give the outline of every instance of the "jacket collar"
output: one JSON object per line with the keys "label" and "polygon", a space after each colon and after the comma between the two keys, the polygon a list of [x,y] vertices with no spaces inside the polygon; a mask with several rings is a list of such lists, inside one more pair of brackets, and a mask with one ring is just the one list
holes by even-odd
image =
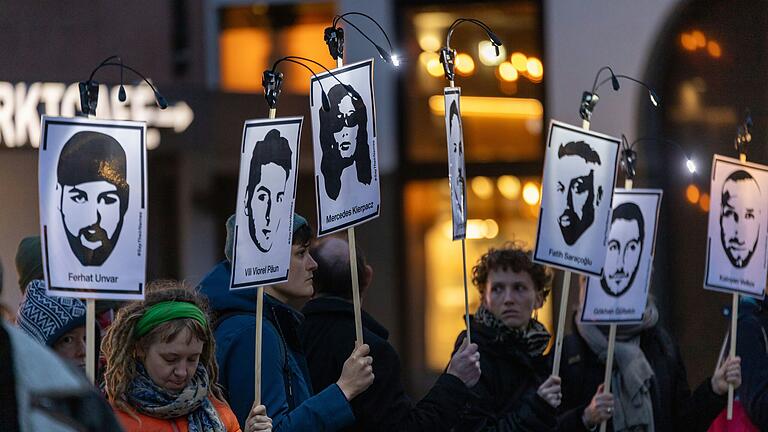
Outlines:
{"label": "jacket collar", "polygon": [[[302,313],[307,317],[315,315],[335,315],[341,317],[345,317],[354,319],[354,309],[353,304],[349,301],[340,297],[330,296],[323,296],[311,300],[302,308]],[[361,310],[362,322],[363,327],[367,329],[383,339],[388,339],[389,334],[388,330],[374,319],[371,315],[366,312]]]}
{"label": "jacket collar", "polygon": [[276,326],[278,331],[292,349],[301,353],[301,346],[298,335],[298,327],[304,321],[304,316],[290,306],[273,297],[265,292],[264,295],[264,307],[265,305],[264,317]]}

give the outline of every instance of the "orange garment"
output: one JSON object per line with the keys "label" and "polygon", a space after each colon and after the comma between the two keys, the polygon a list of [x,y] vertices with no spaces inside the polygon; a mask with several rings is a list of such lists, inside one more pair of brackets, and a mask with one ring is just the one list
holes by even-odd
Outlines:
{"label": "orange garment", "polygon": [[[125,432],[188,432],[188,422],[186,416],[172,419],[162,419],[153,417],[134,411],[132,414],[139,418],[140,423],[128,413],[118,408],[113,405],[113,409]],[[212,397],[211,401],[218,414],[220,419],[226,428],[227,432],[242,432],[235,415],[227,404]]]}

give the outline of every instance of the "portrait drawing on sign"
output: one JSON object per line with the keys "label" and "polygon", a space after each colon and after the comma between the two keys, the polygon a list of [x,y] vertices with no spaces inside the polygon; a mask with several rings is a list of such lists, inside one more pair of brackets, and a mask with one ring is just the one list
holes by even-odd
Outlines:
{"label": "portrait drawing on sign", "polygon": [[644,241],[645,224],[640,207],[632,202],[625,202],[616,207],[613,211],[605,261],[603,275],[600,281],[602,288],[607,295],[614,297],[619,297],[623,295],[632,287],[639,270]]}
{"label": "portrait drawing on sign", "polygon": [[281,136],[277,129],[271,129],[261,141],[256,142],[250,161],[249,174],[244,201],[244,212],[248,219],[248,225],[250,237],[259,251],[266,253],[272,248],[274,237],[285,217],[286,189],[292,166],[292,160],[293,154],[287,139]]}
{"label": "portrait drawing on sign", "polygon": [[465,177],[463,171],[464,150],[463,141],[462,125],[458,110],[457,101],[455,100],[450,104],[449,111],[449,130],[448,134],[451,163],[449,165],[450,169],[450,173],[452,204],[454,210],[453,214],[457,216],[455,222],[463,223],[465,219],[464,215],[465,193]]}
{"label": "portrait drawing on sign", "polygon": [[570,246],[574,245],[579,239],[592,225],[595,219],[596,210],[601,204],[603,193],[602,185],[595,188],[594,170],[596,166],[601,166],[600,156],[590,145],[583,141],[571,141],[559,147],[557,155],[561,165],[568,168],[561,171],[568,173],[577,173],[573,178],[569,175],[556,181],[556,190],[561,198],[555,201],[561,205],[556,214],[560,214],[557,220],[564,242]]}
{"label": "portrait drawing on sign", "polygon": [[321,171],[323,175],[325,192],[329,198],[335,201],[339,196],[342,186],[342,173],[347,169],[354,169],[356,173],[356,179],[361,184],[370,185],[372,180],[372,167],[367,128],[368,118],[367,109],[360,94],[350,85],[335,84],[328,93],[330,108],[328,112],[320,108],[319,112],[320,132],[319,136],[322,154],[321,163]]}
{"label": "portrait drawing on sign", "polygon": [[721,196],[720,222],[720,238],[723,249],[733,267],[743,268],[748,265],[757,247],[761,229],[761,209],[755,204],[761,202],[761,193],[757,180],[745,170],[737,170],[730,174],[723,184]]}
{"label": "portrait drawing on sign", "polygon": [[127,182],[126,153],[118,141],[109,135],[92,131],[82,131],[74,134],[65,144],[60,154],[57,166],[57,188],[59,192],[59,210],[70,248],[77,259],[83,266],[100,266],[109,258],[119,239],[129,201],[129,186]]}

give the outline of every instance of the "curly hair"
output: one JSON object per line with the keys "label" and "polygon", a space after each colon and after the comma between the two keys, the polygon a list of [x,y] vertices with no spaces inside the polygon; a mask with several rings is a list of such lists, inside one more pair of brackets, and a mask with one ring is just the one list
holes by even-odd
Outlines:
{"label": "curly hair", "polygon": [[520,242],[507,242],[499,248],[491,248],[478,260],[472,271],[472,282],[483,296],[489,274],[496,270],[519,272],[524,271],[530,275],[536,290],[541,296],[544,302],[551,290],[551,285],[553,277],[552,271],[546,266],[531,261],[531,252]]}
{"label": "curly hair", "polygon": [[189,331],[189,338],[195,337],[204,343],[199,361],[208,371],[212,396],[219,400],[224,401],[223,391],[218,384],[218,367],[215,356],[215,342],[210,324],[203,326],[194,319],[176,319],[159,325],[144,336],[137,338],[135,332],[136,325],[149,307],[160,302],[175,301],[192,303],[209,316],[206,298],[181,282],[173,280],[157,280],[147,285],[145,300],[130,303],[118,312],[115,320],[107,331],[102,346],[102,353],[107,361],[105,373],[105,386],[108,400],[114,406],[128,413],[133,412],[127,399],[127,392],[130,384],[137,375],[136,365],[139,351],[146,351],[150,345],[159,341],[165,343],[172,341],[185,329]]}

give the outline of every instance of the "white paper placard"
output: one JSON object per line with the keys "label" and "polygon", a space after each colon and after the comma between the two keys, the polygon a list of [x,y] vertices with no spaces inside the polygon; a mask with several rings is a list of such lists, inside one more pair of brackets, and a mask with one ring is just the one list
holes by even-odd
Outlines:
{"label": "white paper placard", "polygon": [[768,260],[766,236],[768,229],[768,166],[751,163],[742,163],[738,160],[714,154],[712,168],[708,227],[707,256],[704,287],[712,290],[739,293],[763,299],[766,282],[766,274],[768,270]]}
{"label": "white paper placard", "polygon": [[[375,115],[375,102],[372,77],[374,60],[370,59],[331,70],[333,74],[321,73],[311,79],[310,109],[311,113],[318,222],[318,237],[360,224],[378,216],[380,209],[380,196]],[[322,97],[323,88],[331,105],[328,112],[323,110]]]}
{"label": "white paper placard", "polygon": [[545,156],[541,201],[534,261],[582,274],[600,276],[602,271],[609,225],[611,205],[616,175],[619,139],[553,120],[550,124]]}
{"label": "white paper placard", "polygon": [[463,130],[460,106],[461,89],[457,87],[444,87],[445,118],[447,142],[448,162],[452,217],[453,240],[463,239],[466,235],[466,225],[467,221],[466,176],[464,152]]}
{"label": "white paper placard", "polygon": [[246,121],[243,132],[237,200],[235,238],[230,289],[241,289],[277,283],[287,280],[291,257],[292,225],[295,202],[302,117],[253,120]]}
{"label": "white paper placard", "polygon": [[84,298],[127,300],[143,299],[145,286],[147,209],[146,190],[146,123],[138,122],[43,116],[39,154],[39,184],[40,216],[44,275],[48,291],[51,295]]}
{"label": "white paper placard", "polygon": [[663,190],[655,189],[638,189],[628,190],[618,189],[614,194],[610,228],[602,277],[588,277],[581,318],[582,323],[607,323],[628,324],[642,321],[649,291],[656,240],[658,217]]}

